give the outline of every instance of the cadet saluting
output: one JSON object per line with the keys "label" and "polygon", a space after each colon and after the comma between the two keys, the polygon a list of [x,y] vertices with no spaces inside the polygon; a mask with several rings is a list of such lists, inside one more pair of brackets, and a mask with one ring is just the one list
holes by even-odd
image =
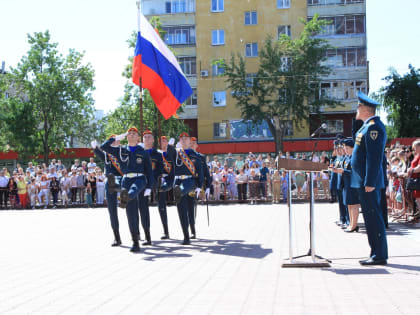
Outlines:
{"label": "cadet saluting", "polygon": [[177,205],[178,212],[184,236],[184,240],[181,244],[186,245],[190,244],[189,229],[188,231],[189,222],[194,222],[194,215],[191,216],[194,206],[194,198],[188,194],[195,192],[197,199],[200,192],[203,181],[203,174],[202,170],[201,159],[190,147],[190,137],[187,132],[180,133],[179,143],[182,147],[177,149],[177,154],[175,160],[175,179],[174,194]]}
{"label": "cadet saluting", "polygon": [[[117,157],[114,156],[99,149],[96,141],[92,141],[91,144],[95,154],[95,155],[105,162],[105,173],[107,177],[105,186],[107,205],[110,217],[111,225],[114,235],[114,243],[110,246],[117,246],[121,245],[121,240],[119,230],[119,224],[117,208],[117,191],[120,187],[121,180],[123,175],[123,172],[121,168],[121,164]],[[114,141],[112,146],[118,148],[120,144],[120,141]],[[115,138],[117,135],[112,135],[108,138]]]}
{"label": "cadet saluting", "polygon": [[[138,194],[144,190],[144,195],[149,196],[154,183],[150,158],[149,154],[138,144],[140,136],[136,127],[130,127],[126,134],[119,135],[106,141],[101,147],[102,150],[115,156],[118,156],[122,164],[124,176],[121,183],[120,206],[126,209],[129,226],[133,241],[133,245],[129,251],[136,252],[140,251],[139,242],[139,223],[138,200]],[[112,147],[113,142],[124,139],[127,136],[128,145],[116,147]]]}
{"label": "cadet saluting", "polygon": [[382,168],[384,151],[387,137],[385,127],[378,116],[375,116],[376,106],[380,104],[371,99],[359,91],[358,95],[359,101],[356,118],[365,122],[355,135],[355,144],[351,161],[352,168],[351,177],[351,187],[357,188],[361,205],[371,252],[368,259],[359,261],[361,265],[383,265],[387,264],[388,254],[385,226],[380,207],[380,191],[384,186],[384,177]]}

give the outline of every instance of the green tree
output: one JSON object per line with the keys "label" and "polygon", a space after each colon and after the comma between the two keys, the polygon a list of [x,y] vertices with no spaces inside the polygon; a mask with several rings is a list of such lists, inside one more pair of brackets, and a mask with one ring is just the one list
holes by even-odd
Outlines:
{"label": "green tree", "polygon": [[334,108],[338,103],[320,92],[319,88],[322,77],[331,73],[331,68],[323,62],[326,58],[326,50],[330,47],[325,40],[314,36],[322,31],[327,22],[318,19],[317,15],[309,22],[301,21],[305,27],[298,38],[292,39],[286,35],[282,35],[278,40],[268,37],[265,42],[264,46],[259,52],[259,67],[257,73],[252,74],[247,72],[245,59],[240,55],[236,58],[233,54],[229,62],[222,60],[216,62],[225,69],[224,75],[232,92],[232,95],[241,111],[242,120],[250,120],[256,124],[266,121],[274,138],[277,152],[282,149],[284,136],[287,126],[292,121],[294,126],[298,129],[302,128],[305,121],[309,120],[310,114],[320,114],[320,107],[326,105]]}
{"label": "green tree", "polygon": [[388,112],[387,118],[391,125],[389,129],[393,131],[388,135],[390,139],[397,137],[416,137],[420,136],[420,69],[416,69],[411,65],[409,65],[409,71],[404,75],[399,75],[396,71],[391,69],[390,74],[384,78],[387,85],[381,88],[377,96],[377,97],[383,104],[384,109]]}
{"label": "green tree", "polygon": [[3,93],[7,90],[11,91],[9,98],[0,98],[1,114],[1,119],[4,123],[0,127],[2,133],[6,134],[10,148],[18,152],[23,158],[33,155],[43,154],[45,162],[48,162],[48,153],[61,151],[74,136],[81,140],[88,137],[91,130],[90,124],[93,111],[93,100],[91,94],[94,88],[94,72],[89,64],[82,65],[83,54],[71,49],[65,57],[60,54],[57,49],[58,43],[52,43],[49,31],[43,32],[28,34],[28,40],[30,48],[27,54],[23,56],[16,68],[11,68],[10,72],[3,77],[0,87]]}
{"label": "green tree", "polygon": [[[140,113],[139,108],[140,94],[139,87],[132,83],[131,77],[133,57],[128,58],[129,61],[122,74],[127,80],[124,89],[124,95],[119,101],[120,105],[110,113],[105,116],[101,123],[105,126],[104,129],[103,138],[113,134],[117,134],[125,132],[129,126],[135,126],[140,127]],[[165,120],[156,107],[148,91],[143,89],[143,113],[144,129],[151,129],[155,135],[159,135],[159,129],[158,122],[160,119],[161,134],[171,137],[175,137],[184,131],[188,131],[188,127],[180,120],[174,117]],[[158,30],[161,37],[163,38],[165,34],[160,21],[159,17],[154,17],[149,21]],[[134,50],[136,43],[137,33],[133,32],[127,42],[130,49]],[[182,107],[177,111],[182,113]]]}

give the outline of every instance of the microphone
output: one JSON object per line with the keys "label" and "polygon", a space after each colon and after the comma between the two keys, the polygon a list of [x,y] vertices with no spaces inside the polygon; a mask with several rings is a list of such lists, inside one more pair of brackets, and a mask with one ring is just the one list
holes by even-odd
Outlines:
{"label": "microphone", "polygon": [[322,123],[320,127],[319,127],[312,133],[310,137],[314,137],[315,136],[322,130],[323,130],[327,129],[327,125],[326,123]]}

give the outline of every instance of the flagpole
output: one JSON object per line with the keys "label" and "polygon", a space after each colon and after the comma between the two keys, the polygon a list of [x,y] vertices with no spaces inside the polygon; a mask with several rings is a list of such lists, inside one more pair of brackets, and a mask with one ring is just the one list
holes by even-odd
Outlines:
{"label": "flagpole", "polygon": [[[144,130],[143,111],[143,97],[142,78],[140,74],[139,81],[139,91],[140,97],[139,102],[140,122],[140,131],[142,135]],[[138,32],[140,32],[140,20],[141,4],[141,0],[140,0],[136,2],[137,6],[138,18]]]}

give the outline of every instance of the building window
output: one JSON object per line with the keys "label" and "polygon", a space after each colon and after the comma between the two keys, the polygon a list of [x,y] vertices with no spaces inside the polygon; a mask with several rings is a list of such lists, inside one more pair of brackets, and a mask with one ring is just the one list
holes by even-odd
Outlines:
{"label": "building window", "polygon": [[308,6],[323,5],[328,5],[341,4],[339,5],[358,3],[363,3],[366,1],[364,0],[307,0],[307,2]]}
{"label": "building window", "polygon": [[220,65],[216,63],[212,65],[212,72],[213,76],[218,76],[222,75],[225,71],[224,67]]}
{"label": "building window", "polygon": [[174,27],[165,27],[162,29],[166,32],[164,40],[166,44],[171,45],[188,45],[195,44],[196,40],[195,31],[195,27],[193,26],[176,26]]}
{"label": "building window", "polygon": [[245,17],[244,15],[245,20],[244,24],[247,25],[256,25],[257,23],[257,11],[249,11],[245,12]]}
{"label": "building window", "polygon": [[224,45],[225,43],[225,37],[224,30],[212,30],[212,45]]}
{"label": "building window", "polygon": [[248,57],[257,57],[258,55],[258,43],[246,43],[245,52],[245,56]]}
{"label": "building window", "polygon": [[220,12],[224,11],[224,0],[212,0],[211,3],[211,11],[214,12]]}
{"label": "building window", "polygon": [[178,61],[181,68],[183,72],[186,76],[195,76],[196,74],[196,57],[178,57]]}
{"label": "building window", "polygon": [[327,128],[326,133],[329,134],[343,133],[344,130],[343,125],[343,120],[327,120]]}
{"label": "building window", "polygon": [[213,92],[213,106],[216,107],[221,107],[226,106],[226,92],[224,91],[217,91]]}
{"label": "building window", "polygon": [[249,87],[253,87],[255,78],[257,75],[257,73],[247,73],[246,76],[245,83],[246,81],[246,86]]}
{"label": "building window", "polygon": [[327,36],[334,35],[357,34],[365,34],[365,15],[345,15],[347,16],[323,17],[319,18],[332,22],[324,27],[320,35]]}
{"label": "building window", "polygon": [[5,92],[5,99],[8,99],[9,97],[9,93],[7,92]]}
{"label": "building window", "polygon": [[287,96],[288,92],[287,94],[287,90],[286,88],[282,88],[280,89],[279,90],[279,103],[283,104],[287,104],[288,99]]}
{"label": "building window", "polygon": [[196,88],[192,88],[193,93],[192,94],[185,102],[185,105],[194,106],[198,105],[197,104],[197,90]]}
{"label": "building window", "polygon": [[284,34],[290,37],[291,37],[291,26],[289,25],[282,25],[278,26],[278,37],[279,39],[281,35]]}
{"label": "building window", "polygon": [[223,122],[221,123],[214,123],[213,125],[214,127],[213,132],[214,138],[226,138],[227,133],[226,131],[227,127],[227,123]]}
{"label": "building window", "polygon": [[190,13],[195,12],[195,0],[161,0],[159,4],[156,4],[156,0],[152,1],[142,1],[142,11],[144,15],[156,15],[165,14],[186,13]]}
{"label": "building window", "polygon": [[281,65],[279,70],[282,72],[286,72],[290,70],[290,66],[289,59],[288,57],[281,57]]}
{"label": "building window", "polygon": [[286,8],[290,8],[290,0],[277,0],[277,8],[282,9]]}
{"label": "building window", "polygon": [[326,97],[340,101],[341,100],[357,100],[357,92],[362,92],[366,94],[367,90],[367,80],[351,80],[349,81],[342,81],[322,82],[320,85],[320,94],[325,97]]}
{"label": "building window", "polygon": [[324,63],[334,68],[362,67],[366,66],[367,64],[366,51],[366,47],[354,47],[356,48],[349,47],[345,47],[347,48],[331,49],[327,50],[326,55],[327,59]]}

